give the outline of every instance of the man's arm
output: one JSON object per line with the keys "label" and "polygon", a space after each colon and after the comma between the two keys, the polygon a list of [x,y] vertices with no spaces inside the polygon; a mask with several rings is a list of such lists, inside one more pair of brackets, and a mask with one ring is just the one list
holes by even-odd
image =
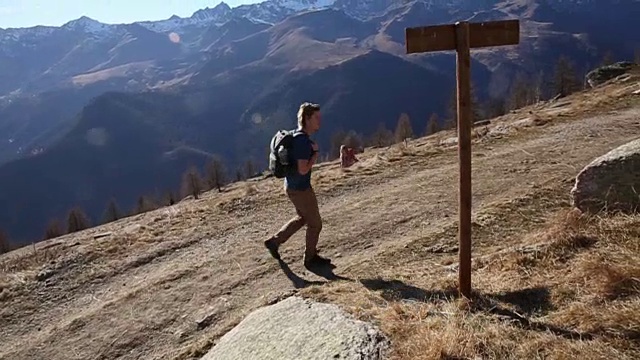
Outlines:
{"label": "man's arm", "polygon": [[318,155],[318,152],[314,152],[312,156],[309,160],[298,160],[298,170],[299,174],[304,175],[306,175],[312,168],[315,163],[316,163]]}
{"label": "man's arm", "polygon": [[298,148],[300,152],[296,151],[297,166],[298,172],[301,175],[306,175],[311,169],[316,162],[318,157],[317,144],[312,143],[310,147],[304,146],[308,144],[299,144]]}

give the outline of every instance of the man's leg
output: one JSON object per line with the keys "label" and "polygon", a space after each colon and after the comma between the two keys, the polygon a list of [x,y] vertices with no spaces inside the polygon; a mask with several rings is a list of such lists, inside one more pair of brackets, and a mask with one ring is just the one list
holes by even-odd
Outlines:
{"label": "man's leg", "polygon": [[291,191],[287,191],[287,194],[290,200],[293,204],[296,210],[297,215],[280,228],[278,232],[264,243],[267,248],[270,252],[273,257],[279,260],[280,258],[278,251],[279,246],[284,243],[294,234],[304,226],[305,220],[298,208],[298,206],[294,200],[295,194],[292,198]]}
{"label": "man's leg", "polygon": [[317,245],[319,240],[319,236],[322,229],[322,222],[316,197],[312,188],[306,191],[305,191],[300,200],[300,206],[303,212],[307,227],[306,232],[306,242],[305,259],[311,259],[317,256]]}
{"label": "man's leg", "polygon": [[306,232],[306,246],[304,260],[305,266],[316,266],[329,265],[331,260],[319,256],[317,252],[317,246],[320,233],[322,229],[322,221],[316,196],[313,189],[309,189],[296,195],[296,205],[305,221],[307,227]]}
{"label": "man's leg", "polygon": [[278,245],[285,243],[288,239],[305,225],[305,219],[301,216],[300,212],[296,208],[297,215],[286,223],[286,224],[282,226],[280,230],[273,236],[274,242]]}

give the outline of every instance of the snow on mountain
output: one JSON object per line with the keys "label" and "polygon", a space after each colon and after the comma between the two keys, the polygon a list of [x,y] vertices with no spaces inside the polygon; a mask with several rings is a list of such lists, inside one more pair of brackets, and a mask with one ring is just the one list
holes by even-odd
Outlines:
{"label": "snow on mountain", "polygon": [[[196,11],[189,17],[180,17],[175,15],[165,20],[135,22],[150,30],[163,33],[177,31],[187,27],[208,27],[212,25],[220,26],[235,17],[245,17],[255,22],[273,24],[296,12],[313,9],[320,9],[333,6],[336,0],[267,0],[260,3],[239,6],[232,9],[227,3],[221,2],[213,8],[207,8]],[[95,36],[105,35],[109,32],[118,29],[119,25],[102,23],[88,17],[84,16],[78,19],[70,21],[61,27],[49,27],[39,26],[28,28],[0,29],[0,41],[6,39],[19,40],[25,36],[34,37],[46,36],[59,29],[84,31]]]}
{"label": "snow on mountain", "polygon": [[228,4],[222,2],[213,8],[208,7],[194,12],[191,17],[184,18],[174,15],[170,18],[166,20],[154,21],[139,22],[139,24],[153,31],[162,32],[166,32],[175,31],[181,28],[189,26],[202,27],[207,27],[213,24],[217,25],[221,25],[231,19],[233,15],[231,9]]}
{"label": "snow on mountain", "polygon": [[82,16],[81,18],[74,20],[68,22],[62,26],[62,28],[72,30],[80,30],[85,32],[90,33],[98,34],[112,29],[118,25],[113,25],[105,24],[90,18],[86,16]]}

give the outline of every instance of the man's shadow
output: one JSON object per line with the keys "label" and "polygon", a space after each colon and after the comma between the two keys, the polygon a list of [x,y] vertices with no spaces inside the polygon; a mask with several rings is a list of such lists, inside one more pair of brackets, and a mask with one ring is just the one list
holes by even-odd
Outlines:
{"label": "man's shadow", "polygon": [[330,281],[339,280],[343,280],[352,281],[351,279],[337,275],[333,271],[336,265],[322,266],[318,266],[307,270],[315,274],[328,280],[329,281],[310,281],[302,278],[291,270],[288,264],[282,260],[279,260],[278,262],[282,270],[289,279],[293,284],[296,289],[304,288],[313,285],[321,285],[325,284]]}

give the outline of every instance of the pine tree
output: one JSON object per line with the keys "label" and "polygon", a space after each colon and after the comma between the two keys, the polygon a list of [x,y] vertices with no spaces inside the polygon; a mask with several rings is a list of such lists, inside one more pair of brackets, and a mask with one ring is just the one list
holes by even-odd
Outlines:
{"label": "pine tree", "polygon": [[121,218],[121,214],[119,209],[114,198],[111,198],[109,202],[108,203],[103,216],[103,223],[109,223],[117,220]]}
{"label": "pine tree", "polygon": [[68,215],[67,220],[67,226],[68,224],[67,232],[72,233],[86,229],[90,227],[90,221],[88,217],[81,208],[77,207],[71,210]]}
{"label": "pine tree", "polygon": [[[226,181],[225,174],[224,164],[220,157],[214,155],[207,164],[206,169],[206,178],[207,186],[211,189],[216,188],[220,192]],[[251,167],[252,164],[245,163],[245,175],[253,171]]]}
{"label": "pine tree", "polygon": [[399,118],[394,135],[396,142],[401,142],[411,138],[414,136],[413,128],[412,127],[408,114],[402,113]]}
{"label": "pine tree", "polygon": [[194,199],[198,199],[200,194],[204,189],[202,179],[198,170],[195,166],[190,166],[187,170],[183,175],[181,188],[182,196],[185,197],[190,195],[194,197]]}

